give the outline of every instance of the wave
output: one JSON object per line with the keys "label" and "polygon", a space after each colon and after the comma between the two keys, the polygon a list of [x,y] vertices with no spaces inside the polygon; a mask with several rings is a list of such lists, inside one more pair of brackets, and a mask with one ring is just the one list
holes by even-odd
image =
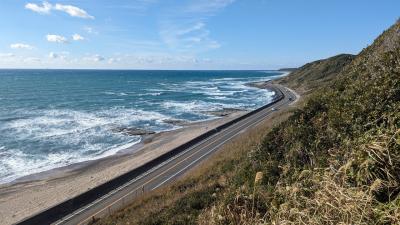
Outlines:
{"label": "wave", "polygon": [[73,164],[102,158],[113,155],[122,150],[126,149],[135,144],[139,143],[141,139],[136,139],[136,140],[122,144],[109,146],[103,151],[95,155],[86,155],[81,152],[68,151],[38,155],[36,154],[28,154],[20,150],[12,149],[5,149],[5,147],[0,148],[0,183],[8,183],[25,176],[42,172],[66,166]]}
{"label": "wave", "polygon": [[146,93],[138,94],[138,96],[158,96],[162,95],[162,92],[156,92],[154,93]]}
{"label": "wave", "polygon": [[144,89],[145,91],[154,92],[162,92],[166,91],[166,89],[162,89],[148,88],[149,89]]}
{"label": "wave", "polygon": [[31,100],[29,107],[23,105],[15,110],[0,109],[0,182],[6,182],[27,175],[75,163],[96,159],[114,154],[118,151],[140,141],[140,136],[131,137],[111,131],[115,128],[122,127],[130,127],[141,128],[158,132],[175,129],[179,127],[164,121],[173,120],[184,120],[189,122],[209,120],[216,117],[206,114],[210,111],[217,111],[227,108],[250,110],[270,102],[274,92],[246,86],[247,82],[266,80],[270,78],[261,73],[250,78],[222,77],[197,80],[173,80],[166,82],[157,79],[153,84],[149,83],[147,87],[135,86],[136,81],[129,85],[117,90],[111,79],[109,85],[102,89],[92,89],[82,86],[82,93],[87,93],[89,105],[85,100],[77,101],[73,92],[69,99],[67,92],[65,98],[40,102]]}
{"label": "wave", "polygon": [[112,155],[120,150],[136,143],[141,140],[139,136],[126,136],[120,133],[116,133],[111,130],[116,127],[140,127],[156,131],[162,131],[168,129],[173,129],[176,127],[163,121],[173,118],[160,113],[126,108],[115,108],[103,110],[96,112],[88,112],[69,110],[39,110],[29,112],[29,117],[10,121],[3,123],[0,129],[3,145],[8,146],[0,148],[0,182],[6,182],[19,177],[71,164],[100,158]]}
{"label": "wave", "polygon": [[172,110],[179,112],[198,112],[207,111],[218,110],[219,108],[214,107],[212,104],[197,100],[195,101],[185,101],[181,102],[175,101],[166,101],[162,104],[164,108]]}
{"label": "wave", "polygon": [[225,96],[214,96],[212,97],[208,97],[208,99],[217,100],[224,100],[231,99]]}
{"label": "wave", "polygon": [[239,103],[233,103],[235,104],[216,102],[209,102],[201,101],[195,100],[197,101],[185,101],[181,102],[175,101],[167,101],[163,103],[163,107],[170,110],[174,110],[176,112],[188,112],[199,113],[203,113],[207,116],[207,112],[223,110],[225,108],[231,108],[246,109],[248,105],[247,104]]}
{"label": "wave", "polygon": [[62,139],[64,135],[80,134],[87,133],[91,130],[100,134],[102,132],[107,133],[110,126],[128,126],[132,125],[139,126],[143,123],[160,123],[164,120],[172,118],[160,113],[140,110],[121,108],[116,107],[111,109],[103,110],[93,113],[70,110],[46,110],[34,112],[29,118],[20,119],[7,122],[3,125],[0,131],[6,131],[15,136],[15,138],[22,140],[27,139],[40,140],[44,138],[55,137],[60,136]]}
{"label": "wave", "polygon": [[210,79],[213,81],[228,81],[243,80],[247,78],[217,78],[215,79]]}
{"label": "wave", "polygon": [[115,92],[107,91],[102,93],[105,93],[103,94],[110,95],[122,96],[126,96],[129,94],[122,92],[117,93]]}

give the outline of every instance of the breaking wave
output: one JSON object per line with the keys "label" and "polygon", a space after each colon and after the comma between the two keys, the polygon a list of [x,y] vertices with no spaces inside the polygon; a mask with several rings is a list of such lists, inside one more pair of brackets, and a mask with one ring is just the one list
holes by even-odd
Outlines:
{"label": "breaking wave", "polygon": [[[116,128],[139,128],[159,132],[178,128],[179,127],[163,121],[180,120],[191,122],[216,118],[208,112],[232,108],[246,110],[252,110],[271,101],[274,93],[270,91],[246,86],[246,83],[259,81],[281,76],[279,72],[241,71],[206,71],[202,72],[190,71],[173,72],[169,71],[126,71],[122,72],[112,71],[100,75],[95,71],[27,71],[0,72],[4,82],[0,82],[0,99],[2,103],[0,110],[0,183],[10,182],[24,176],[77,163],[107,157],[141,141],[141,136],[128,136],[115,132]],[[12,91],[6,92],[1,90],[12,90],[6,84],[13,87]],[[58,77],[58,73],[66,73]],[[35,72],[35,76],[28,75]]]}

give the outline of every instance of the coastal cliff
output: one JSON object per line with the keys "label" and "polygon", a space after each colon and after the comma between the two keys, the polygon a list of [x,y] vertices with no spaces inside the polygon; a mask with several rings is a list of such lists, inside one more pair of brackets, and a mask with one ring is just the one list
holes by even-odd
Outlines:
{"label": "coastal cliff", "polygon": [[175,184],[147,196],[116,213],[97,222],[97,224],[294,224],[400,224],[400,218],[400,29],[400,20],[377,38],[373,44],[354,57],[350,55],[340,55],[325,61],[308,64],[278,82],[302,90],[308,95],[302,107],[282,112],[274,117],[274,123],[268,123],[250,132],[226,146],[211,160]]}

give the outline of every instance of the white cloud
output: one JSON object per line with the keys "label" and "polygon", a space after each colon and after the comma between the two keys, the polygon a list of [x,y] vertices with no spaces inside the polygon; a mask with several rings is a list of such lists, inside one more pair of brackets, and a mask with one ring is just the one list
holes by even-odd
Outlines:
{"label": "white cloud", "polygon": [[23,62],[26,63],[38,63],[42,61],[40,58],[34,57],[25,57],[27,58],[23,58]]}
{"label": "white cloud", "polygon": [[33,48],[34,47],[27,44],[21,43],[14,43],[16,44],[12,44],[11,43],[10,48],[15,49],[23,49],[32,50]]}
{"label": "white cloud", "polygon": [[94,28],[86,26],[87,27],[82,28],[89,34],[98,34],[98,33]]}
{"label": "white cloud", "polygon": [[116,63],[121,61],[121,58],[110,58],[108,61],[109,65],[110,64]]}
{"label": "white cloud", "polygon": [[207,27],[206,23],[208,19],[224,8],[231,4],[236,0],[198,0],[196,1],[190,1],[188,4],[184,4],[175,9],[171,10],[168,14],[162,17],[162,21],[160,23],[160,29],[159,33],[161,38],[167,46],[171,49],[181,52],[194,54],[222,47],[220,43],[212,38],[211,32]]}
{"label": "white cloud", "polygon": [[198,0],[200,1],[196,1],[192,4],[188,6],[186,10],[187,12],[196,13],[212,13],[226,7],[227,6],[233,3],[236,0]]}
{"label": "white cloud", "polygon": [[90,56],[82,58],[87,61],[98,62],[104,61],[105,59],[106,58],[100,55],[97,54],[95,55]]}
{"label": "white cloud", "polygon": [[77,17],[87,19],[94,19],[94,17],[88,14],[86,11],[75,6],[69,5],[56,4],[54,8],[55,10],[62,11],[68,14],[73,17]]}
{"label": "white cloud", "polygon": [[24,8],[31,10],[40,14],[48,14],[53,10],[61,11],[66,13],[73,17],[77,17],[87,19],[94,19],[94,16],[90,15],[86,11],[82,9],[72,5],[68,5],[58,4],[53,5],[46,1],[43,1],[42,5],[40,5],[33,3],[27,3]]}
{"label": "white cloud", "polygon": [[56,53],[52,52],[49,53],[49,58],[54,59],[58,58],[60,56]]}
{"label": "white cloud", "polygon": [[104,57],[99,55],[95,55],[93,58],[95,62],[105,61],[104,60],[106,59]]}
{"label": "white cloud", "polygon": [[78,41],[85,40],[85,38],[78,34],[74,34],[73,36],[72,34],[72,38],[74,41]]}
{"label": "white cloud", "polygon": [[52,9],[52,5],[49,3],[45,1],[44,1],[41,6],[37,4],[31,3],[27,3],[25,6],[25,8],[41,14],[46,14],[50,13],[51,9]]}
{"label": "white cloud", "polygon": [[196,22],[196,23],[187,28],[180,30],[177,31],[178,36],[179,35],[183,35],[196,31],[198,31],[204,28],[205,26],[206,25],[202,22]]}
{"label": "white cloud", "polygon": [[51,51],[48,55],[49,58],[52,59],[56,59],[67,60],[67,56],[69,55],[69,52],[64,52],[66,51],[58,53],[52,52]]}
{"label": "white cloud", "polygon": [[10,58],[15,57],[15,54],[11,53],[0,53],[0,58]]}
{"label": "white cloud", "polygon": [[210,35],[210,31],[206,28],[206,24],[201,21],[183,24],[179,21],[172,21],[168,22],[165,22],[162,26],[160,33],[162,40],[171,48],[179,51],[190,52],[199,52],[217,48],[221,47],[218,41],[211,39]]}
{"label": "white cloud", "polygon": [[104,6],[110,8],[117,9],[118,11],[123,10],[129,10],[129,14],[134,15],[144,15],[151,6],[162,1],[158,0],[133,0],[129,1],[119,1],[118,3],[111,3],[112,1],[107,1],[112,4]]}
{"label": "white cloud", "polygon": [[49,34],[46,37],[47,41],[52,42],[62,43],[66,43],[68,42],[67,38],[64,37],[59,35]]}

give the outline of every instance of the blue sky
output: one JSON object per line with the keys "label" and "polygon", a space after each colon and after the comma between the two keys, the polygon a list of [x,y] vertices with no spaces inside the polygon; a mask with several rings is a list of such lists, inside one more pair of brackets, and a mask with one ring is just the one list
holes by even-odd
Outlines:
{"label": "blue sky", "polygon": [[341,53],[357,53],[368,45],[382,32],[399,18],[400,0],[332,0],[328,1],[314,0],[120,0],[52,0],[45,1],[27,0],[0,0],[0,68],[77,68],[140,69],[274,69],[284,67],[295,67],[311,61],[332,56]]}

